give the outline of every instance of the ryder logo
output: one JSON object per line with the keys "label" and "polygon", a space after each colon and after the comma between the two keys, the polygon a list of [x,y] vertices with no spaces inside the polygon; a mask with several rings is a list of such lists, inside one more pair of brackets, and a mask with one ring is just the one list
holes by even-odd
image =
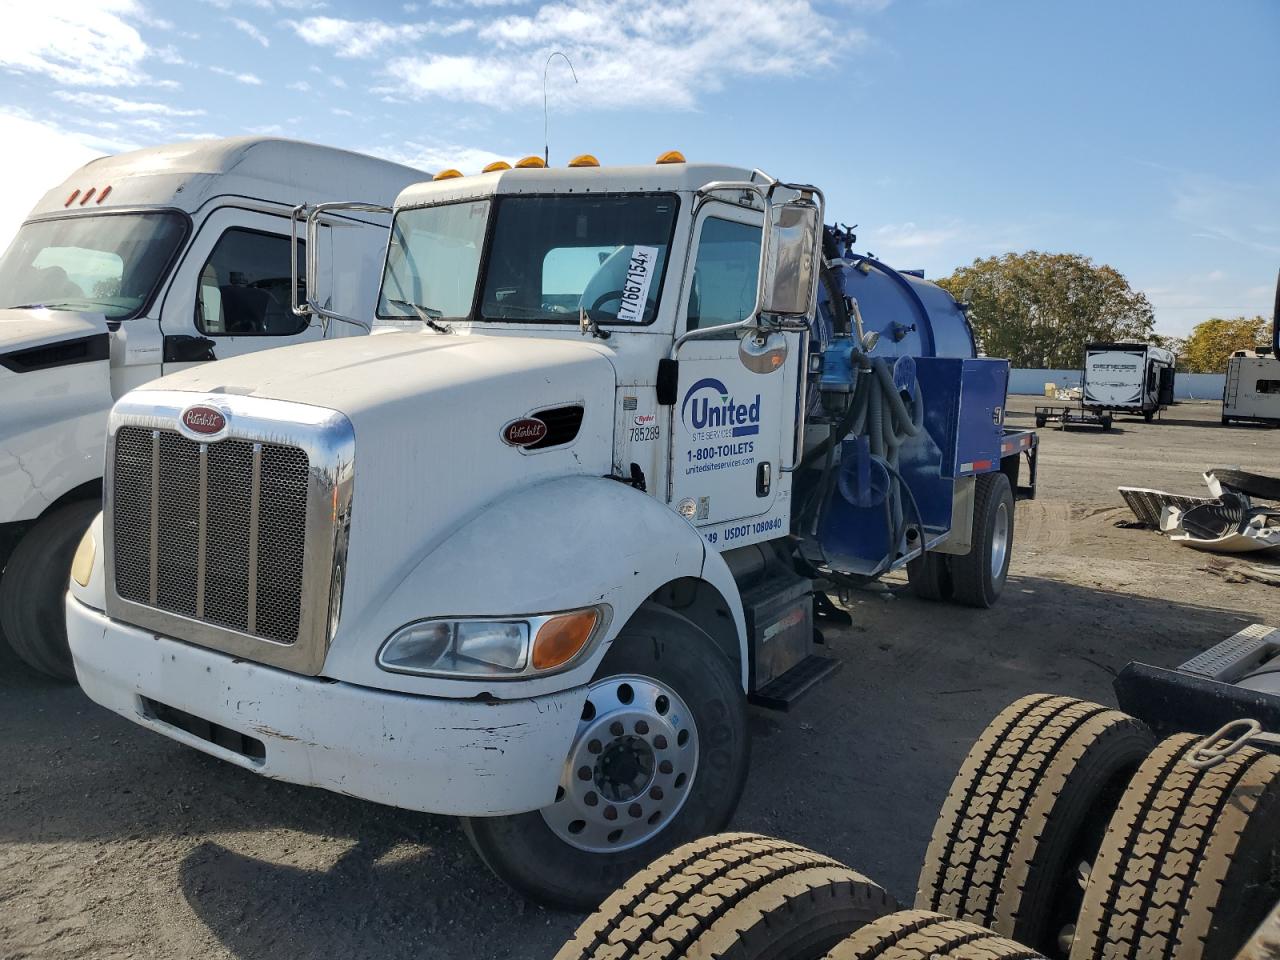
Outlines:
{"label": "ryder logo", "polygon": [[760,433],[761,396],[758,392],[749,402],[743,402],[733,397],[722,381],[712,378],[704,378],[694,383],[686,393],[681,408],[682,419],[688,428],[697,435],[714,429],[719,436],[738,437],[756,435]]}
{"label": "ryder logo", "polygon": [[227,420],[223,413],[214,407],[203,405],[188,407],[181,415],[181,424],[191,432],[208,437],[223,432],[227,426]]}

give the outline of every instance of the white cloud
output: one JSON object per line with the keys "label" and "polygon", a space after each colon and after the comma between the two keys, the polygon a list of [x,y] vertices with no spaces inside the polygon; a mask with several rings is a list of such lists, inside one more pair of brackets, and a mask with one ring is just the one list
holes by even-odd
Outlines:
{"label": "white cloud", "polygon": [[939,247],[950,243],[961,236],[962,231],[958,224],[928,228],[922,228],[912,221],[899,224],[885,224],[872,231],[873,242],[879,249],[896,250],[919,250]]}
{"label": "white cloud", "polygon": [[238,30],[245,34],[265,48],[270,47],[270,40],[259,28],[249,21],[239,18],[229,18],[229,22]]}
{"label": "white cloud", "polygon": [[307,81],[295,81],[287,85],[289,90],[306,93],[311,91],[312,87]]}
{"label": "white cloud", "polygon": [[57,90],[52,93],[54,97],[82,108],[93,108],[109,113],[127,115],[145,115],[174,118],[202,116],[206,111],[202,109],[183,109],[160,103],[129,100],[110,95]]}
{"label": "white cloud", "polygon": [[87,143],[84,139],[49,125],[15,113],[0,112],[0,142],[24,145],[20,150],[11,149],[0,152],[0,178],[7,186],[0,194],[0,250],[6,248],[12,236],[29,211],[44,194],[89,160],[102,155],[102,151]]}
{"label": "white cloud", "polygon": [[[541,104],[543,67],[550,50],[563,50],[573,62],[580,84],[555,74],[565,66],[552,64],[554,94],[565,101],[588,107],[694,108],[703,93],[716,91],[740,76],[794,76],[819,69],[832,62],[832,23],[806,0],[688,0],[675,4],[640,6],[625,0],[557,0],[539,7],[534,13],[498,17],[478,28],[478,36],[490,49],[482,54],[435,54],[396,57],[388,63],[387,73],[394,82],[375,89],[381,95],[448,98],[499,108],[517,108]],[[854,28],[842,31],[842,44],[862,44],[868,40],[864,32]]]}
{"label": "white cloud", "polygon": [[511,163],[517,158],[478,148],[447,144],[428,144],[412,141],[392,146],[360,147],[359,151],[365,153],[428,172],[434,173],[447,168],[457,169],[466,174],[478,173],[487,165],[500,159]]}
{"label": "white cloud", "polygon": [[428,36],[452,36],[472,29],[475,25],[470,19],[447,23],[428,22],[420,23],[392,24],[379,20],[356,21],[324,16],[317,16],[289,24],[300,38],[310,45],[331,48],[336,56],[343,58],[359,58],[372,56],[387,47],[419,41]]}
{"label": "white cloud", "polygon": [[257,86],[262,84],[262,80],[254,74],[250,73],[233,71],[219,66],[210,66],[210,71],[219,75],[228,77],[244,84]]}
{"label": "white cloud", "polygon": [[4,29],[0,33],[0,66],[12,71],[39,74],[65,85],[108,86],[133,86],[149,81],[142,64],[151,51],[136,28],[126,20],[145,21],[146,13],[142,6],[134,0],[21,0],[4,5]]}
{"label": "white cloud", "polygon": [[346,118],[350,118],[356,115],[348,109],[335,107],[336,108],[331,108],[330,112],[334,115]]}

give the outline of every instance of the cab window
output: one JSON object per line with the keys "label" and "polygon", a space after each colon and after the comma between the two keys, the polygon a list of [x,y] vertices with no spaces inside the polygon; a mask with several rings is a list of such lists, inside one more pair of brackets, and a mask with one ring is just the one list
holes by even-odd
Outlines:
{"label": "cab window", "polygon": [[700,231],[686,318],[689,330],[739,322],[750,315],[756,301],[762,227],[709,216],[704,221]]}
{"label": "cab window", "polygon": [[[196,327],[207,336],[286,336],[298,334],[306,328],[307,320],[292,314],[291,238],[240,228],[231,228],[220,237],[201,271],[196,309]],[[298,284],[303,282],[304,247],[299,243]]]}

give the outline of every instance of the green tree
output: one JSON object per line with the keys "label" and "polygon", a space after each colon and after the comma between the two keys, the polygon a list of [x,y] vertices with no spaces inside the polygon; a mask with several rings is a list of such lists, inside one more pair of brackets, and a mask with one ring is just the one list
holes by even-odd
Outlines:
{"label": "green tree", "polygon": [[1241,316],[1234,318],[1212,318],[1197,325],[1182,343],[1178,353],[1178,368],[1191,372],[1216,373],[1225,372],[1229,356],[1237,350],[1251,349],[1268,344],[1270,340],[1270,323],[1260,315],[1250,318]]}
{"label": "green tree", "polygon": [[989,356],[1008,358],[1014,367],[1075,369],[1082,364],[1085,344],[1092,341],[1147,340],[1153,332],[1154,317],[1151,305],[1143,293],[1133,290],[1123,275],[1108,265],[1095,265],[1091,259],[1077,254],[1054,254],[1031,251],[976,260],[938,283],[958,298],[973,305],[969,316],[981,349]]}

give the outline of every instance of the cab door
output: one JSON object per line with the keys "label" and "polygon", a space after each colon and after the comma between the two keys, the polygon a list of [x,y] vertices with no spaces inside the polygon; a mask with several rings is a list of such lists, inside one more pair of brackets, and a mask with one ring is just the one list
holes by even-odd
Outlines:
{"label": "cab door", "polygon": [[[163,339],[163,371],[168,374],[198,363],[318,339],[324,336],[320,325],[293,314],[290,219],[237,208],[222,208],[211,213],[200,227],[167,294],[161,316]],[[305,257],[303,245],[299,244],[298,278],[301,284]],[[322,231],[320,243],[328,242],[328,231]]]}
{"label": "cab door", "polygon": [[[772,515],[764,523],[736,524],[778,512],[783,466],[789,467],[794,436],[800,334],[772,333],[765,343],[757,343],[751,332],[727,331],[711,338],[687,340],[679,349],[677,390],[671,412],[671,452],[668,497],[671,506],[702,529],[709,542],[730,546],[778,535],[788,520]],[[676,333],[735,323],[751,315],[756,300],[762,228],[761,212],[727,203],[704,203],[694,223],[694,246],[684,281]],[[775,530],[755,530],[772,524]]]}

